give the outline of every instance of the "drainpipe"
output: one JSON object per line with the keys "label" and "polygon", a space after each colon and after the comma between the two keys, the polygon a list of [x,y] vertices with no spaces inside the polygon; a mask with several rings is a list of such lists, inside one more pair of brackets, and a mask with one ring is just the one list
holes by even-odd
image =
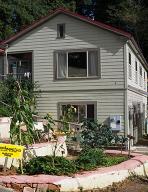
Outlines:
{"label": "drainpipe", "polygon": [[[124,94],[124,116],[125,114],[124,119],[124,128],[125,126],[124,135],[126,138],[130,133],[129,127],[128,114],[128,77],[127,70],[128,72],[127,67],[127,47],[126,43],[127,45],[127,41],[124,46],[124,83],[125,81],[124,87],[124,91],[125,89]],[[128,144],[127,145],[128,147]]]}

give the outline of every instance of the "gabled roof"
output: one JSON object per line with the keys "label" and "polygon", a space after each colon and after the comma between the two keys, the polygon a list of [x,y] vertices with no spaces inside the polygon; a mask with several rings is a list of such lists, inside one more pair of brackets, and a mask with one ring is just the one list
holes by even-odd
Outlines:
{"label": "gabled roof", "polygon": [[19,32],[11,36],[7,39],[0,42],[0,46],[3,46],[8,44],[14,41],[20,37],[44,23],[50,19],[61,13],[65,14],[66,15],[70,16],[82,21],[90,24],[94,26],[98,27],[102,29],[107,30],[114,33],[118,35],[120,35],[130,40],[132,40],[131,41],[139,52],[145,63],[147,64],[147,63],[144,57],[140,48],[136,42],[134,38],[130,33],[117,28],[111,26],[98,21],[95,21],[85,16],[80,15],[76,13],[70,11],[66,9],[60,8],[58,8],[58,9],[52,12],[51,12],[47,15],[36,21]]}
{"label": "gabled roof", "polygon": [[60,8],[49,14],[47,16],[43,17],[37,21],[36,21],[19,32],[14,35],[11,36],[7,39],[1,42],[0,43],[1,44],[8,44],[20,37],[37,27],[39,26],[48,20],[57,15],[61,13],[71,16],[82,21],[86,22],[103,29],[116,33],[116,34],[124,36],[128,38],[131,38],[132,35],[129,33],[114,27],[105,24],[101,22],[95,21],[85,16],[80,15],[72,12],[68,10],[61,8]]}

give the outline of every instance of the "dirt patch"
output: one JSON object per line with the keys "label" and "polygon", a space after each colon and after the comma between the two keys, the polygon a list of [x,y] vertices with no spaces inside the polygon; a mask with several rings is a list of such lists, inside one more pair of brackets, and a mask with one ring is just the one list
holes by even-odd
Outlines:
{"label": "dirt patch", "polygon": [[[136,178],[132,179],[126,179],[125,181],[117,183],[113,183],[113,185],[108,187],[104,189],[94,189],[93,192],[148,192],[148,180],[146,181],[142,181],[139,179],[135,179]],[[92,190],[87,190],[89,191],[84,191],[87,192],[92,192]]]}
{"label": "dirt patch", "polygon": [[6,170],[4,173],[3,167],[0,167],[0,176],[14,175],[17,175],[17,172],[15,168],[7,169]]}

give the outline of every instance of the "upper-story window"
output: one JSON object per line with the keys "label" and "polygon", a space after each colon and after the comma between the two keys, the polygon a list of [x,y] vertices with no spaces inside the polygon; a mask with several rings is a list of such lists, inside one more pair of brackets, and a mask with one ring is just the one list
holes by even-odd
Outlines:
{"label": "upper-story window", "polygon": [[135,63],[135,82],[138,83],[138,64],[136,60]]}
{"label": "upper-story window", "polygon": [[57,78],[62,79],[71,78],[75,78],[80,77],[78,78],[89,77],[94,77],[98,76],[98,50],[88,50],[84,51],[60,51],[56,52],[57,68]]}
{"label": "upper-story window", "polygon": [[146,90],[147,82],[147,74],[144,70],[144,90]]}
{"label": "upper-story window", "polygon": [[65,24],[57,24],[57,38],[65,38]]}
{"label": "upper-story window", "polygon": [[132,79],[132,66],[131,57],[131,53],[129,51],[128,58],[128,62],[129,66],[128,64],[129,68],[129,78]]}
{"label": "upper-story window", "polygon": [[140,86],[142,86],[142,67],[140,65],[139,70],[140,71],[139,82]]}

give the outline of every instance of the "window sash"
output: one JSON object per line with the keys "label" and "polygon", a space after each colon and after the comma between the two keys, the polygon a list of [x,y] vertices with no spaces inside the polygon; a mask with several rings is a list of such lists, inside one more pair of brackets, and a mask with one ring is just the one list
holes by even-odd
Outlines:
{"label": "window sash", "polygon": [[132,67],[129,63],[129,79],[132,79]]}
{"label": "window sash", "polygon": [[139,72],[135,71],[135,82],[138,83],[138,73]]}
{"label": "window sash", "polygon": [[128,62],[129,60],[129,65],[131,65],[131,53],[129,51],[129,57],[128,60],[129,58]]}
{"label": "window sash", "polygon": [[[57,38],[65,38],[65,24],[57,24]],[[62,31],[61,32],[61,30],[62,30]]]}
{"label": "window sash", "polygon": [[[56,54],[57,71],[57,77],[58,79],[75,78],[81,78],[96,77],[99,75],[98,70],[98,51],[97,49],[94,49],[90,50],[85,51],[84,49],[84,51],[82,50],[78,51],[80,50],[74,51],[76,50],[72,51],[57,51]],[[87,64],[86,72],[86,76],[82,76],[70,77],[68,74],[69,69],[68,58],[68,54],[72,52],[74,53],[81,52],[86,52],[86,66]],[[59,64],[60,63],[58,55],[60,55],[58,54],[62,53],[66,55],[66,76],[62,78],[62,77],[59,76],[59,72],[58,70],[60,69]],[[91,64],[90,61],[91,63],[90,59],[91,61],[92,59],[92,62],[95,64],[91,67],[93,72],[92,73],[91,75],[90,68]],[[91,57],[93,58],[91,59],[90,58],[90,54],[94,54],[95,55]]]}
{"label": "window sash", "polygon": [[[61,117],[64,113],[63,112],[64,106],[68,106],[69,105],[75,107],[77,109],[76,113],[77,117],[75,115],[74,119],[76,120],[77,119],[77,121],[73,121],[74,123],[78,123],[82,122],[83,118],[81,117],[84,116],[84,119],[89,119],[88,114],[88,109],[91,104],[93,107],[93,118],[90,119],[96,120],[95,119],[95,104],[93,103],[84,103],[80,104],[74,103],[76,104],[67,103],[63,103],[61,104],[60,105],[60,115]],[[80,107],[81,109],[83,108],[85,112],[84,113],[80,113]]]}

